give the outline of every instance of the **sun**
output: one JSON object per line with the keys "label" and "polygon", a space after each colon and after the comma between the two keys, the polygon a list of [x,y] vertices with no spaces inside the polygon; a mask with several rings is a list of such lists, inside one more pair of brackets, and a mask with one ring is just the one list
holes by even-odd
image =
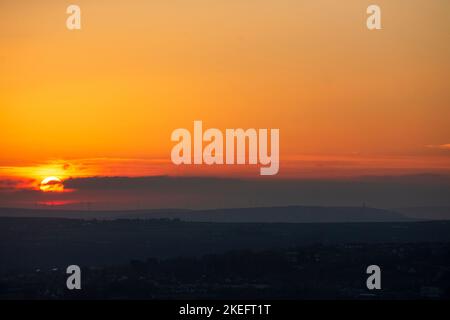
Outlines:
{"label": "sun", "polygon": [[44,192],[60,192],[64,191],[64,186],[62,180],[57,177],[53,176],[49,176],[42,180],[40,184],[39,185],[39,189]]}

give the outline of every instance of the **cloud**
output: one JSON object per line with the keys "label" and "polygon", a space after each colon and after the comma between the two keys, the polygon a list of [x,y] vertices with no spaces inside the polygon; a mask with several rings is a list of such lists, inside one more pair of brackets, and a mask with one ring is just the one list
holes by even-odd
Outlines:
{"label": "cloud", "polygon": [[335,180],[280,179],[276,180],[244,179],[201,177],[178,177],[164,176],[142,177],[103,177],[73,178],[65,181],[65,187],[72,190],[71,192],[55,193],[47,193],[31,190],[22,190],[7,194],[0,191],[0,206],[33,206],[37,203],[67,203],[67,208],[84,209],[88,207],[93,210],[114,209],[190,208],[194,209],[244,207],[303,205],[344,206],[359,206],[365,203],[369,206],[383,208],[418,206],[450,206],[450,176],[438,175],[410,175],[406,176],[382,176]]}
{"label": "cloud", "polygon": [[434,145],[428,145],[425,147],[429,148],[434,149],[446,150],[450,150],[450,143],[446,144]]}
{"label": "cloud", "polygon": [[67,170],[71,167],[70,163],[67,163],[67,162],[62,165],[63,170]]}
{"label": "cloud", "polygon": [[0,177],[0,192],[11,192],[17,189],[26,188],[30,188],[33,186],[34,180],[32,179],[24,179],[26,178],[16,179],[18,178],[11,179]]}

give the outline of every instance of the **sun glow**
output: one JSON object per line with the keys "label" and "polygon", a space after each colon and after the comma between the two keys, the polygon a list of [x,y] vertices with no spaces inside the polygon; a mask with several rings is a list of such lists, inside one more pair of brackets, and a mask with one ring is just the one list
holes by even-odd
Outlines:
{"label": "sun glow", "polygon": [[53,176],[49,176],[42,180],[39,186],[39,189],[44,192],[60,192],[64,191],[64,186],[62,180],[57,177]]}

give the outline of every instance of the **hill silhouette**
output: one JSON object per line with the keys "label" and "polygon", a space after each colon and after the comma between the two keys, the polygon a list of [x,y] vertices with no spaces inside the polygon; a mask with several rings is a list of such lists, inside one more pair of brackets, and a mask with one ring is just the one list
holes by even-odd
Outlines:
{"label": "hill silhouette", "polygon": [[319,223],[350,222],[394,222],[409,221],[414,220],[394,211],[365,207],[331,207],[309,206],[288,206],[284,207],[267,207],[220,209],[200,210],[169,209],[149,210],[117,210],[103,211],[43,209],[0,208],[0,216],[7,217],[43,217],[66,218],[93,219],[159,219],[163,218],[172,219],[179,219],[184,221],[201,222],[217,222],[230,223],[235,222],[243,223],[247,222],[262,223]]}

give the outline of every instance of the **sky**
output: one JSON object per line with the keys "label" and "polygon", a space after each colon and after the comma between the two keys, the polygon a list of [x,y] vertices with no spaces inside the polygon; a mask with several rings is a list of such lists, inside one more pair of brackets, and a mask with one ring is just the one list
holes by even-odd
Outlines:
{"label": "sky", "polygon": [[[42,179],[53,176],[65,181],[95,177],[202,176],[271,180],[310,179],[334,180],[368,176],[391,176],[425,174],[450,175],[450,3],[446,0],[419,0],[375,1],[382,11],[382,30],[370,31],[366,28],[366,7],[374,1],[290,0],[180,0],[128,1],[122,0],[74,1],[43,0],[39,1],[1,1],[0,6],[0,194],[0,205],[25,205],[37,200],[23,193],[40,192],[38,185]],[[177,167],[170,162],[171,132],[179,127],[192,130],[193,120],[202,120],[206,128],[280,128],[280,173],[270,178],[261,178],[254,166]],[[68,31],[65,24],[67,6],[74,3],[81,7],[81,30]],[[95,201],[95,197],[76,198],[72,193],[70,201]],[[12,192],[18,200],[13,203],[6,201]]]}

